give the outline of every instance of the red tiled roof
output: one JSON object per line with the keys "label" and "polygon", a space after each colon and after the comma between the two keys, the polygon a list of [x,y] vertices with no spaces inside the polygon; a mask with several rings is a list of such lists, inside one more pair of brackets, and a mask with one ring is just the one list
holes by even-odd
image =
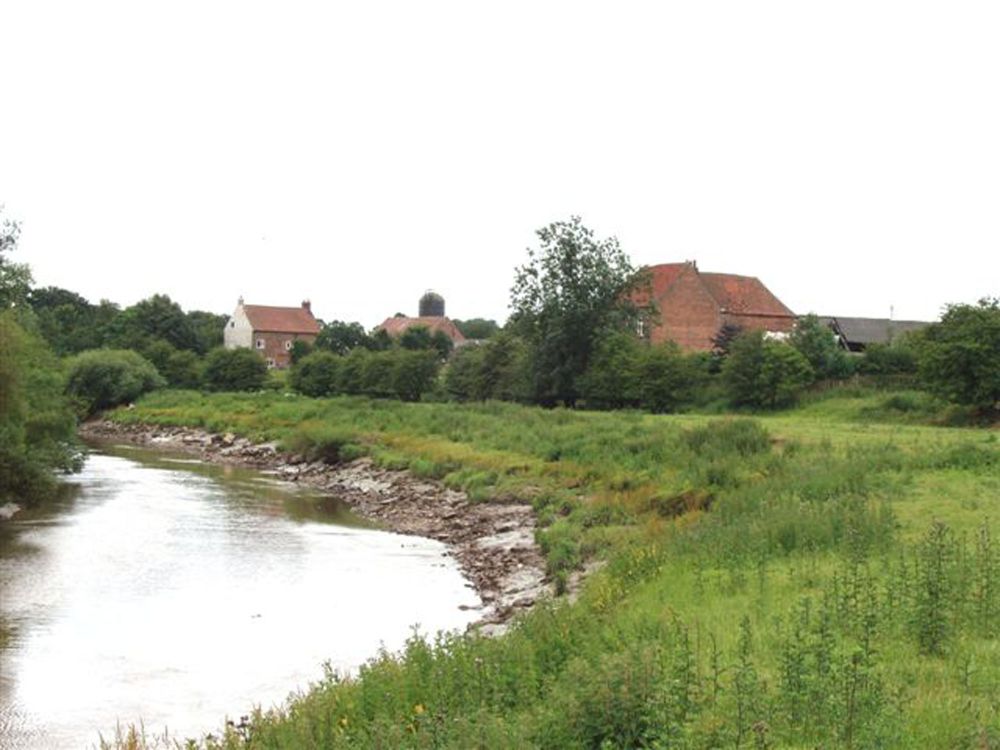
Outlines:
{"label": "red tiled roof", "polygon": [[719,305],[723,312],[737,314],[758,315],[775,317],[794,316],[792,312],[771,293],[758,278],[728,274],[710,273],[698,273],[709,292]]}
{"label": "red tiled roof", "polygon": [[256,331],[284,333],[318,334],[320,330],[319,324],[311,312],[304,307],[282,307],[244,304],[243,309],[252,327]]}
{"label": "red tiled roof", "polygon": [[633,302],[640,305],[648,303],[647,291],[651,291],[653,300],[659,300],[679,276],[689,267],[689,263],[666,263],[642,268],[649,276],[649,288],[641,287],[632,295]]}
{"label": "red tiled roof", "polygon": [[395,337],[399,336],[409,328],[421,326],[427,328],[432,334],[438,331],[442,331],[456,344],[466,342],[465,337],[457,327],[449,318],[425,316],[427,317],[389,317],[377,328],[385,330],[391,336]]}

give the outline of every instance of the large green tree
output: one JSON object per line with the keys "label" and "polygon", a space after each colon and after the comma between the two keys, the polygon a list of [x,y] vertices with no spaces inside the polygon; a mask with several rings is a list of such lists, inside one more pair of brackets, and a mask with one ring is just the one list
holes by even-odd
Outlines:
{"label": "large green tree", "polygon": [[592,231],[583,225],[579,217],[572,217],[569,221],[556,222],[537,231],[540,247],[528,250],[529,262],[517,268],[511,294],[511,327],[527,340],[533,349],[533,388],[536,400],[547,405],[559,403],[574,405],[579,394],[577,380],[587,370],[597,338],[612,330],[635,330],[643,311],[633,301],[632,293],[640,285],[642,277],[633,266],[615,238],[597,239]]}
{"label": "large green tree", "polygon": [[25,302],[32,284],[32,279],[29,267],[25,264],[15,263],[8,257],[16,248],[20,232],[19,224],[3,215],[4,207],[0,204],[0,311]]}
{"label": "large green tree", "polygon": [[981,299],[977,305],[959,304],[948,306],[940,323],[934,324],[923,330],[916,343],[920,375],[930,390],[948,400],[973,406],[983,411],[997,413],[1000,409],[1000,299]]}
{"label": "large green tree", "polygon": [[176,349],[199,351],[199,340],[194,327],[179,305],[171,300],[168,295],[156,294],[127,308],[116,318],[111,327],[108,343],[116,347],[140,350],[145,349],[151,341],[159,339],[167,342]]}

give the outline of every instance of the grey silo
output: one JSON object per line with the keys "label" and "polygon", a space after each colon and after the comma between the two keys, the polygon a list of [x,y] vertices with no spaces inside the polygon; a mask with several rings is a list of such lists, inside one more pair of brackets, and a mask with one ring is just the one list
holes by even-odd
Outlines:
{"label": "grey silo", "polygon": [[420,298],[419,305],[419,317],[445,317],[445,301],[443,297],[435,292],[429,290]]}

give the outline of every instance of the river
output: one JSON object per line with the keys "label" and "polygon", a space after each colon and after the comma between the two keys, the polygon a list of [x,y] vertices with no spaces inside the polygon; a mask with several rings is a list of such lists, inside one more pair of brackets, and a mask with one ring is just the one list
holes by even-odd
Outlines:
{"label": "river", "polygon": [[397,650],[418,624],[422,633],[462,628],[477,618],[478,598],[441,542],[380,531],[361,521],[334,499],[252,471],[110,444],[93,450],[81,474],[70,477],[64,498],[0,524],[0,747],[12,750],[90,747],[113,735],[116,724],[142,723],[148,734],[161,734],[166,726],[172,737],[196,737],[219,730],[225,716],[236,718],[255,705],[273,706],[322,677],[324,662],[339,671],[353,670],[384,647]]}

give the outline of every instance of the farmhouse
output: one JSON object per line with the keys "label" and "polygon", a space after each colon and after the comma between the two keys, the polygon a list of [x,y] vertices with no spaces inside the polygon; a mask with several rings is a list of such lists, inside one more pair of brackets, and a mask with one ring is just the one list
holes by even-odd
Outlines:
{"label": "farmhouse", "polygon": [[445,316],[445,301],[440,295],[432,291],[427,291],[418,302],[418,317],[411,317],[400,315],[388,318],[375,329],[383,330],[390,336],[394,338],[401,336],[408,328],[421,327],[427,328],[431,335],[439,331],[448,336],[456,347],[463,345],[468,341],[452,320]]}
{"label": "farmhouse", "polygon": [[905,333],[922,329],[931,323],[920,321],[904,321],[888,319],[863,318],[836,316],[822,316],[818,319],[833,331],[841,347],[850,352],[864,352],[870,344],[889,344],[895,338]]}
{"label": "farmhouse", "polygon": [[310,301],[303,301],[300,307],[282,307],[244,304],[242,296],[233,314],[226,324],[224,330],[224,344],[226,348],[253,348],[266,358],[269,367],[282,369],[288,367],[291,361],[291,352],[294,341],[301,340],[312,344],[320,330],[320,325],[312,313]]}
{"label": "farmhouse", "polygon": [[712,349],[712,340],[724,325],[732,325],[744,330],[760,330],[776,334],[787,334],[793,330],[797,317],[755,277],[701,272],[693,260],[681,263],[662,264],[646,268],[650,275],[650,291],[635,295],[635,302],[644,304],[651,300],[659,310],[659,320],[654,322],[647,333],[652,343],[674,342],[687,351],[707,351]]}

